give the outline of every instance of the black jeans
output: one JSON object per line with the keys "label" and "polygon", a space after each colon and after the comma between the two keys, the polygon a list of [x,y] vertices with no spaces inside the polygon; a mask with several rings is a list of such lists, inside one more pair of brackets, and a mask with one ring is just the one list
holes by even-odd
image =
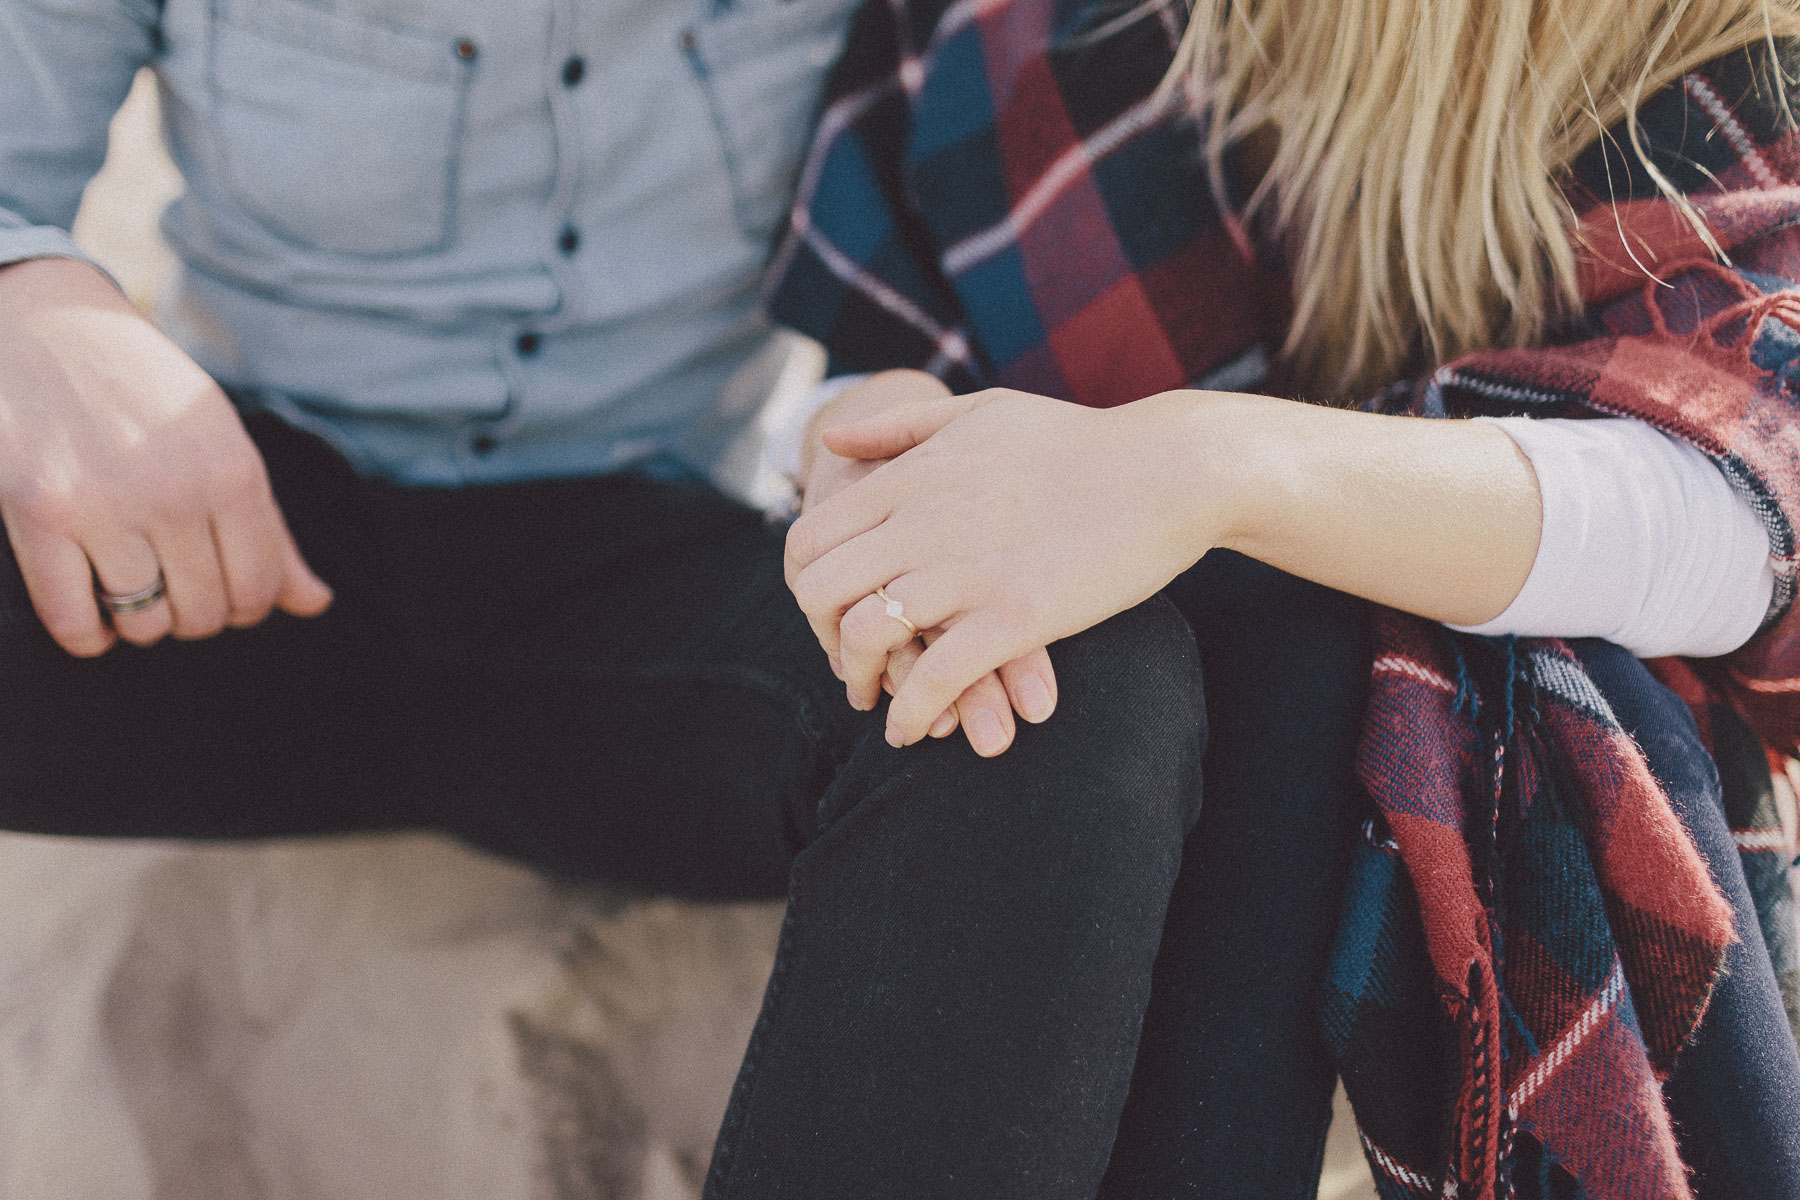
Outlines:
{"label": "black jeans", "polygon": [[1051,649],[1063,696],[1058,714],[997,760],[979,760],[959,738],[892,750],[878,718],[852,711],[780,577],[782,530],[707,489],[630,477],[464,489],[403,489],[359,479],[318,441],[261,416],[249,422],[304,553],[339,595],[328,616],[76,661],[38,627],[10,556],[0,568],[0,828],[61,834],[248,837],[428,826],[558,874],[701,898],[788,897],[776,968],[720,1135],[706,1194],[713,1200],[891,1197],[1043,1200],[1208,1195],[1293,1199],[1315,1190],[1332,1078],[1311,1015],[1352,833],[1349,768],[1368,653],[1360,605],[1240,559],[1215,555],[1159,598]]}

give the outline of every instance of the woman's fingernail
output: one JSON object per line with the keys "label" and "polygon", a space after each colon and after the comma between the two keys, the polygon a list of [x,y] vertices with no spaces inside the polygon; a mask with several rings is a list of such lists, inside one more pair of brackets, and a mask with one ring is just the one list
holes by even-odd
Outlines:
{"label": "woman's fingernail", "polygon": [[1043,680],[1035,675],[1026,675],[1019,684],[1021,711],[1020,715],[1030,722],[1041,722],[1051,715],[1053,704],[1049,691]]}
{"label": "woman's fingernail", "polygon": [[934,738],[942,738],[947,736],[956,729],[957,719],[954,710],[947,710],[933,722],[928,733]]}
{"label": "woman's fingernail", "polygon": [[902,733],[896,726],[890,724],[886,726],[885,735],[886,739],[890,745],[900,749],[904,744],[904,739]]}
{"label": "woman's fingernail", "polygon": [[978,709],[966,722],[971,742],[977,752],[985,756],[997,754],[1005,747],[1005,732],[998,717],[990,709]]}
{"label": "woman's fingernail", "polygon": [[840,681],[844,681],[844,676],[841,661],[836,655],[828,655],[828,663],[832,672]]}

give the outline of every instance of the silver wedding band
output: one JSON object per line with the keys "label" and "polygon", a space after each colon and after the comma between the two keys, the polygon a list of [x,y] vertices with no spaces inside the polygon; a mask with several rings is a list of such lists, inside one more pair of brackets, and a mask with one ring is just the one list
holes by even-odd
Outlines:
{"label": "silver wedding band", "polygon": [[920,631],[916,624],[906,617],[902,603],[888,595],[884,587],[877,587],[874,594],[884,602],[886,615],[903,625],[911,637],[920,637]]}
{"label": "silver wedding band", "polygon": [[160,570],[152,585],[134,592],[119,594],[96,590],[100,605],[113,615],[126,615],[144,610],[160,602],[166,594],[166,582]]}

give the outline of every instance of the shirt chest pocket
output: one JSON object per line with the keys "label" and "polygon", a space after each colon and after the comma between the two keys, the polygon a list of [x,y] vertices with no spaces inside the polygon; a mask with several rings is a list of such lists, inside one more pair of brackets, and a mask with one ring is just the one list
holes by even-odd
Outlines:
{"label": "shirt chest pocket", "polygon": [[849,19],[859,0],[739,0],[719,15],[692,28],[682,42],[708,96],[730,176],[737,221],[750,238],[767,242],[787,211],[819,107],[825,77],[842,50]]}
{"label": "shirt chest pocket", "polygon": [[419,253],[443,247],[451,238],[458,142],[475,48],[453,36],[394,28],[316,8],[302,0],[215,0],[209,67],[220,176],[232,202],[248,217],[282,239],[316,250],[364,256]]}

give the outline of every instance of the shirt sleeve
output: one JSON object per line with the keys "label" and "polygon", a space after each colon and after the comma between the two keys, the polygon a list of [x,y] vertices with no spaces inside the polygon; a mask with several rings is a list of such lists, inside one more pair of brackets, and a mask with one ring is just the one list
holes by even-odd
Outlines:
{"label": "shirt sleeve", "polygon": [[1542,528],[1536,559],[1522,590],[1503,613],[1482,625],[1453,627],[1475,634],[1606,638],[1642,657],[1725,655],[1753,637],[1768,613],[1775,582],[1768,537],[1754,511],[1703,452],[1640,421],[1623,418],[1583,420],[1478,417],[1503,427],[1532,462],[1542,497]]}
{"label": "shirt sleeve", "polygon": [[787,481],[793,490],[785,501],[789,516],[797,513],[799,505],[799,476],[803,445],[808,424],[818,411],[849,388],[867,378],[866,374],[835,375],[818,383],[777,412],[771,414],[771,431],[764,448],[762,466],[764,472]]}
{"label": "shirt sleeve", "polygon": [[0,266],[38,257],[70,257],[92,262],[77,246],[68,232],[86,185],[104,160],[110,119],[123,102],[136,71],[154,56],[160,12],[156,0],[10,0],[0,7]]}

